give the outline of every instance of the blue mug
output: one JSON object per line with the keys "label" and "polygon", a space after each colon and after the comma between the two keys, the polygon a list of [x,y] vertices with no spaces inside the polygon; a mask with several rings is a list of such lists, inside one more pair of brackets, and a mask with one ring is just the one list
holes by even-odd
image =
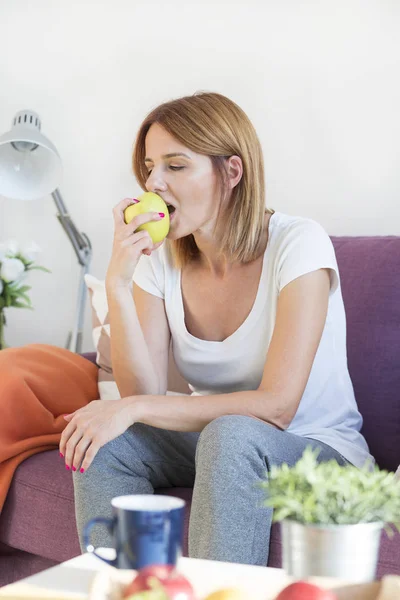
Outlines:
{"label": "blue mug", "polygon": [[[83,537],[86,550],[112,566],[122,569],[138,569],[153,564],[176,565],[182,553],[184,523],[185,501],[179,498],[170,496],[146,494],[121,496],[113,498],[111,502],[113,514],[112,518],[97,517],[88,522],[84,528]],[[112,536],[116,555],[115,559],[109,560],[97,553],[90,541],[90,534],[92,527],[101,524],[107,527]]]}

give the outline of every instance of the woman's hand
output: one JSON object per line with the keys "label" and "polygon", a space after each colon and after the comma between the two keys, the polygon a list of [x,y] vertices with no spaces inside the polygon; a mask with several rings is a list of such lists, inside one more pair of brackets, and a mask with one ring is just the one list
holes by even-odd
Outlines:
{"label": "woman's hand", "polygon": [[132,398],[125,398],[118,400],[94,400],[84,407],[64,417],[68,423],[62,434],[59,448],[61,455],[65,458],[66,468],[83,473],[89,467],[100,448],[126,431],[132,423]]}
{"label": "woman's hand", "polygon": [[112,282],[121,285],[128,285],[131,283],[134,271],[142,253],[150,255],[152,251],[159,247],[163,242],[154,245],[148,231],[143,230],[136,232],[137,228],[145,223],[162,219],[158,212],[151,212],[140,214],[134,217],[130,223],[126,224],[124,218],[124,210],[130,205],[134,203],[133,199],[126,198],[115,206],[113,210],[114,220],[114,237],[112,253],[106,276],[106,282]]}

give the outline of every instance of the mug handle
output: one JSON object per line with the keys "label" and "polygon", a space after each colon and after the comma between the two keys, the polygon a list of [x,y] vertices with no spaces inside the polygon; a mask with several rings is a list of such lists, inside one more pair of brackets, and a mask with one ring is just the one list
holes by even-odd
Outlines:
{"label": "mug handle", "polygon": [[96,552],[96,550],[90,542],[90,534],[93,527],[99,524],[105,525],[111,531],[114,520],[106,518],[100,517],[92,519],[85,525],[83,533],[83,540],[86,550],[94,555],[98,558],[110,565],[115,567],[117,563],[117,557],[113,560],[105,558]]}

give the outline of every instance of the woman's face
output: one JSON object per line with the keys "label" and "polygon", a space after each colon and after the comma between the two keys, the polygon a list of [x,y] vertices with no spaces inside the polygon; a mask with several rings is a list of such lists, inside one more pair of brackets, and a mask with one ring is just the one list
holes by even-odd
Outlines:
{"label": "woman's face", "polygon": [[172,136],[159,124],[155,123],[150,127],[145,140],[145,150],[146,154],[145,163],[148,170],[148,178],[146,182],[147,190],[159,194],[170,207],[170,230],[167,238],[172,239],[178,239],[198,231],[211,232],[216,220],[220,202],[218,188],[218,182],[210,157],[195,153],[183,145]]}

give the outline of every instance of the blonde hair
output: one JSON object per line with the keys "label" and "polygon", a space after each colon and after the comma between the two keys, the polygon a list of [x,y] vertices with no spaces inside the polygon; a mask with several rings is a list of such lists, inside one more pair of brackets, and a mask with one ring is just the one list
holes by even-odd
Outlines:
{"label": "blonde hair", "polygon": [[[201,92],[164,103],[152,110],[144,120],[137,134],[132,159],[134,173],[141,187],[145,189],[148,174],[145,165],[145,141],[147,133],[152,124],[157,123],[178,141],[194,152],[209,156],[217,174],[222,192],[222,197],[230,191],[226,184],[225,159],[233,155],[239,156],[243,164],[243,174],[241,180],[233,189],[224,217],[224,224],[222,228],[221,253],[226,255],[230,261],[249,262],[253,260],[259,255],[263,237],[265,211],[274,213],[265,207],[265,187],[263,158],[261,145],[253,125],[243,110],[231,100],[221,94]],[[196,257],[199,252],[192,234],[177,240],[168,240],[175,264],[179,269]]]}

